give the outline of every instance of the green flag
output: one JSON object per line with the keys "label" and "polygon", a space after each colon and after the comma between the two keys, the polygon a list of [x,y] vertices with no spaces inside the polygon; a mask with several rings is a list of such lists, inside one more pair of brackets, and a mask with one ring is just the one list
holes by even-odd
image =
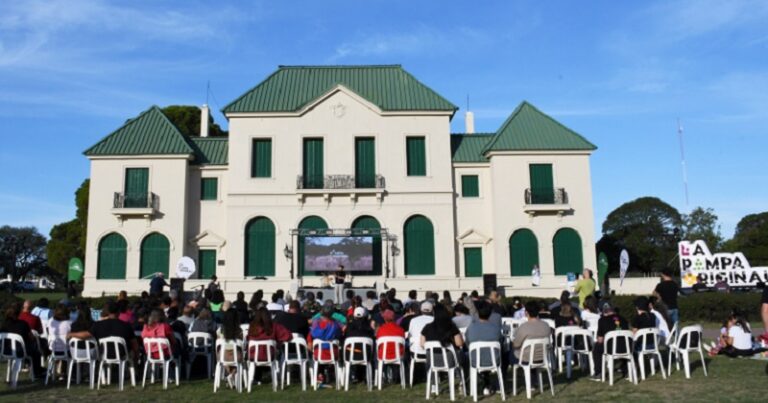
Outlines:
{"label": "green flag", "polygon": [[68,267],[68,277],[69,281],[79,282],[83,276],[84,270],[83,262],[79,258],[75,257],[70,259]]}
{"label": "green flag", "polygon": [[600,252],[598,256],[598,284],[602,289],[604,282],[605,276],[608,270],[609,265],[607,257],[604,252]]}

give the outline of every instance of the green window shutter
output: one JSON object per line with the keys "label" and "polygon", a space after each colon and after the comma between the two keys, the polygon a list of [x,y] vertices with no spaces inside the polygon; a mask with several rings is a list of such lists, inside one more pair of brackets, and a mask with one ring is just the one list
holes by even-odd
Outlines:
{"label": "green window shutter", "polygon": [[[373,259],[373,270],[370,272],[362,272],[354,274],[357,276],[380,276],[382,273],[382,259],[383,253],[381,236],[375,235],[373,238],[373,251],[372,255]],[[368,216],[361,216],[354,221],[352,225],[352,229],[381,229],[380,223],[374,217]]]}
{"label": "green window shutter", "polygon": [[426,176],[426,160],[425,137],[407,137],[406,140],[407,168],[407,176]]}
{"label": "green window shutter", "polygon": [[217,178],[201,178],[201,200],[217,200],[218,180]]}
{"label": "green window shutter", "polygon": [[479,181],[477,175],[461,175],[462,193],[462,197],[469,198],[479,197]]}
{"label": "green window shutter", "polygon": [[276,242],[275,231],[275,227],[270,219],[263,217],[259,217],[250,221],[246,228],[245,270],[245,276],[275,276],[275,248]]}
{"label": "green window shutter", "polygon": [[568,273],[573,273],[577,274],[582,272],[583,268],[582,246],[580,237],[576,231],[570,228],[563,228],[556,233],[553,240],[553,246],[555,273],[557,275],[565,275]]}
{"label": "green window shutter", "polygon": [[198,259],[198,271],[200,279],[209,279],[216,274],[216,250],[199,250]]}
{"label": "green window shutter", "polygon": [[140,255],[140,278],[144,278],[161,271],[167,279],[169,271],[169,241],[164,235],[157,233],[152,233],[142,241]]}
{"label": "green window shutter", "polygon": [[319,138],[305,138],[303,144],[303,186],[307,189],[322,189],[324,184],[324,180],[323,143],[323,139]]}
{"label": "green window shutter", "polygon": [[266,178],[271,177],[272,153],[272,139],[254,139],[252,146],[252,154],[251,177]]}
{"label": "green window shutter", "polygon": [[521,229],[514,232],[509,241],[510,265],[510,274],[513,276],[530,276],[534,265],[539,265],[538,244],[537,239],[532,231],[528,229]]}
{"label": "green window shutter", "polygon": [[[315,216],[309,216],[302,220],[299,225],[299,229],[308,229],[323,230],[328,229],[328,225],[321,217]],[[298,274],[301,276],[316,276],[317,272],[305,272],[304,251],[304,236],[298,236],[298,241],[297,268]]]}
{"label": "green window shutter", "polygon": [[376,167],[375,162],[375,142],[374,138],[365,137],[367,138],[355,138],[355,186],[358,188],[374,188],[375,186]]}
{"label": "green window shutter", "polygon": [[435,269],[434,229],[430,221],[425,217],[418,215],[410,218],[406,222],[404,226],[404,239],[405,271],[406,275],[435,275]]}
{"label": "green window shutter", "polygon": [[554,204],[554,190],[552,168],[552,164],[530,164],[529,168],[530,178],[531,200],[531,204]]}
{"label": "green window shutter", "polygon": [[129,208],[144,208],[148,207],[148,189],[149,185],[148,180],[149,168],[126,168],[125,177],[125,183],[124,196],[125,198],[124,207]]}
{"label": "green window shutter", "polygon": [[97,279],[125,279],[126,273],[126,264],[127,244],[125,240],[120,234],[114,233],[110,233],[100,241],[98,249]]}
{"label": "green window shutter", "polygon": [[465,277],[481,277],[483,272],[482,267],[482,248],[476,247],[468,247],[464,249],[464,257]]}

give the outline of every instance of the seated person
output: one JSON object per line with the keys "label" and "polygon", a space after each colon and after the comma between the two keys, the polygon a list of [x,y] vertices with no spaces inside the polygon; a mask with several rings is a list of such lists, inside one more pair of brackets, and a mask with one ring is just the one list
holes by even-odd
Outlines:
{"label": "seated person", "polygon": [[[476,342],[501,342],[501,329],[497,324],[488,321],[493,311],[491,304],[486,302],[482,302],[477,305],[478,319],[467,328],[465,335],[467,344],[471,345]],[[482,376],[485,387],[484,394],[490,394],[492,390],[498,388],[498,381],[496,377],[493,377],[493,382],[490,381],[490,373],[483,371]],[[480,365],[489,366],[494,362],[488,350],[482,350],[479,356]],[[477,366],[477,354],[470,354],[470,366]],[[495,363],[501,365],[501,355],[495,356]]]}
{"label": "seated person", "polygon": [[[433,306],[434,314],[434,321],[425,325],[421,333],[420,344],[422,349],[425,349],[426,342],[437,341],[444,347],[451,348],[455,351],[460,362],[459,363],[453,362],[453,356],[449,354],[447,365],[454,366],[461,363],[461,357],[458,357],[461,348],[465,343],[459,330],[453,322],[448,310],[441,304],[436,304]],[[435,365],[443,365],[442,360],[442,355],[439,354],[435,356]],[[428,354],[427,359],[431,359]]]}
{"label": "seated person", "polygon": [[[163,353],[165,357],[170,356],[171,352],[174,356],[178,356],[180,352],[180,346],[177,345],[177,341],[175,337],[172,329],[166,321],[166,317],[161,309],[153,309],[150,314],[147,322],[144,326],[140,336],[144,339],[153,338],[167,339],[170,345],[170,351],[167,347],[163,346]],[[160,358],[160,352],[157,345],[153,344],[150,351],[146,352],[153,358]]]}
{"label": "seated person", "polygon": [[275,317],[274,322],[280,324],[291,332],[301,335],[302,338],[306,338],[309,333],[309,324],[307,319],[301,314],[299,301],[293,300],[288,305],[288,311],[279,313]]}
{"label": "seated person", "polygon": [[[36,378],[42,376],[43,372],[41,364],[41,352],[37,349],[37,344],[33,335],[32,330],[26,321],[19,319],[22,309],[19,303],[12,303],[4,312],[5,319],[0,332],[14,334],[21,336],[24,342],[26,353],[31,358],[33,374]],[[0,346],[5,354],[12,355],[10,340],[6,340],[4,345]],[[19,350],[16,354],[20,354]]]}
{"label": "seated person", "polygon": [[[340,324],[334,318],[335,309],[332,303],[323,306],[321,312],[321,317],[314,321],[310,329],[310,346],[311,340],[315,339],[330,342],[340,340],[342,333],[342,329]],[[331,358],[331,349],[329,345],[325,344],[321,348],[313,349],[313,356],[315,360],[320,359],[327,360]],[[334,346],[333,354],[338,360],[338,348]]]}
{"label": "seated person", "polygon": [[[396,315],[393,309],[387,309],[380,313],[385,322],[378,329],[376,333],[376,339],[379,339],[383,337],[405,337],[405,332],[402,327],[396,324]],[[385,346],[383,343],[379,348],[377,352],[378,359],[394,359],[397,355],[395,349],[391,346]],[[404,346],[401,346],[400,351],[401,358],[405,354]],[[384,354],[386,348],[386,357]]]}
{"label": "seated person", "polygon": [[[527,321],[521,324],[517,329],[512,344],[513,349],[510,358],[510,363],[515,364],[522,360],[528,360],[528,357],[520,357],[522,347],[526,340],[531,339],[549,338],[552,332],[550,326],[539,318],[541,307],[546,309],[546,305],[541,305],[535,301],[530,301],[525,304],[526,315]],[[534,362],[543,360],[542,352],[537,350],[534,354],[533,358]]]}
{"label": "seated person", "polygon": [[[626,320],[616,312],[612,305],[608,302],[604,302],[602,306],[602,315],[598,323],[597,337],[596,338],[593,350],[593,357],[595,364],[595,375],[590,379],[595,380],[602,380],[601,373],[601,366],[597,364],[602,362],[603,354],[607,346],[604,345],[605,336],[609,332],[615,330],[628,330],[628,325]],[[621,352],[622,345],[621,344],[617,347],[617,351]]]}
{"label": "seated person", "polygon": [[749,324],[739,312],[733,312],[728,318],[723,329],[721,330],[721,334],[718,345],[713,348],[712,347],[706,348],[710,356],[721,354],[726,355],[733,358],[752,355],[756,352],[753,346],[751,331]]}
{"label": "seated person", "polygon": [[[108,337],[120,337],[124,339],[128,348],[132,354],[133,362],[137,362],[139,350],[138,343],[133,330],[131,326],[119,319],[119,308],[117,303],[109,300],[101,311],[107,315],[101,320],[94,322],[88,330],[82,330],[79,325],[81,320],[80,316],[85,316],[86,310],[81,310],[77,320],[72,326],[71,332],[67,337],[72,338],[85,339],[94,338],[98,340]],[[106,351],[110,356],[114,356],[115,351]],[[121,356],[129,352],[118,352]]]}

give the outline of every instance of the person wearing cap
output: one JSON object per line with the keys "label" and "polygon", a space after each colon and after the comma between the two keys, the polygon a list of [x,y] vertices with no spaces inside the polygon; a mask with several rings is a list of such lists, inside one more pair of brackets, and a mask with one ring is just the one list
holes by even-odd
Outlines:
{"label": "person wearing cap", "polygon": [[[357,337],[365,338],[373,341],[375,335],[369,319],[367,310],[363,306],[359,306],[354,309],[350,319],[344,330],[344,338]],[[363,359],[363,350],[358,348],[354,349],[350,348],[344,351],[345,360],[352,358],[358,360]],[[364,372],[365,368],[360,366],[355,366],[352,374],[355,375],[355,379],[364,379]],[[369,349],[366,353],[370,360],[372,360],[372,349]]]}
{"label": "person wearing cap", "polygon": [[421,356],[425,355],[426,353],[420,342],[422,331],[427,324],[432,323],[434,319],[433,315],[434,305],[429,301],[421,302],[420,309],[421,315],[415,317],[411,320],[408,328],[410,349],[413,354]]}
{"label": "person wearing cap", "polygon": [[604,340],[607,333],[616,330],[627,330],[628,326],[627,322],[623,317],[616,313],[614,308],[610,302],[603,302],[601,309],[602,315],[598,322],[597,334],[593,351],[593,359],[595,363],[595,374],[589,379],[597,381],[601,381],[602,358],[604,351]]}

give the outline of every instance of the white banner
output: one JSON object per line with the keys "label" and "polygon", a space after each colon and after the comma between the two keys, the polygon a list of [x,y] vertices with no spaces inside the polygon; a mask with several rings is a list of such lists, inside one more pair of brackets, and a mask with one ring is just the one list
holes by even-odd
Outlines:
{"label": "white banner", "polygon": [[620,285],[623,285],[623,281],[624,279],[629,266],[629,257],[628,253],[626,249],[623,249],[620,254]]}
{"label": "white banner", "polygon": [[696,284],[699,277],[707,287],[712,287],[716,282],[725,281],[729,286],[736,287],[754,286],[759,282],[768,283],[768,267],[751,267],[742,252],[712,254],[703,240],[697,240],[693,242],[685,241],[679,242],[678,247],[680,263],[681,287],[689,288]]}
{"label": "white banner", "polygon": [[190,278],[194,274],[196,270],[196,266],[194,261],[189,257],[185,256],[180,258],[176,266],[176,277],[186,279]]}

